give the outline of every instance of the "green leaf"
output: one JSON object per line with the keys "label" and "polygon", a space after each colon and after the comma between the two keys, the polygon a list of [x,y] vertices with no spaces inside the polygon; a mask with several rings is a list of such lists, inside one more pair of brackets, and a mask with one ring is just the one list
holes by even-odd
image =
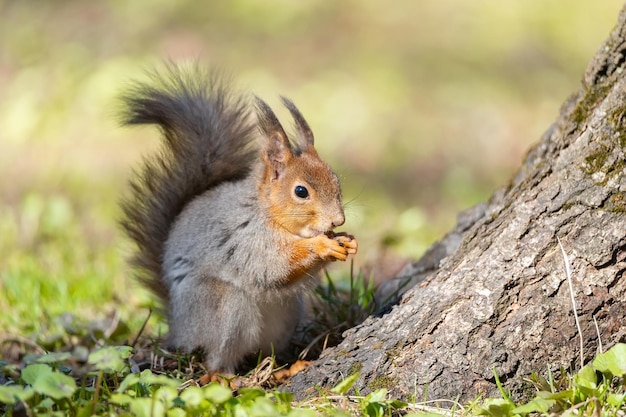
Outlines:
{"label": "green leaf", "polygon": [[33,385],[33,389],[40,394],[46,395],[56,400],[64,398],[68,398],[73,395],[77,388],[75,380],[72,378],[59,372],[50,372],[50,373],[40,376]]}
{"label": "green leaf", "polygon": [[515,407],[511,412],[515,414],[519,414],[540,413],[547,414],[549,409],[557,402],[555,400],[551,400],[539,398],[535,398],[526,404]]}
{"label": "green leaf", "polygon": [[163,386],[167,386],[172,388],[176,388],[180,385],[180,381],[168,377],[164,375],[156,375],[148,369],[146,369],[139,374],[139,382],[151,386],[158,385]]}
{"label": "green leaf", "polygon": [[241,403],[245,403],[253,401],[259,397],[265,396],[267,394],[262,389],[246,387],[247,388],[242,388],[238,390],[238,394],[239,394],[238,398]]}
{"label": "green leaf", "polygon": [[178,391],[174,388],[165,386],[162,386],[153,394],[153,398],[161,402],[167,406],[168,409],[170,406],[175,399],[178,398]]}
{"label": "green leaf", "polygon": [[155,401],[151,398],[139,398],[133,400],[130,404],[130,410],[132,414],[138,417],[158,417],[165,416],[165,408],[163,404],[159,401]]}
{"label": "green leaf", "polygon": [[622,394],[614,393],[610,393],[607,397],[607,403],[617,408],[621,407],[625,402],[626,398],[626,393],[620,393]]}
{"label": "green leaf", "polygon": [[45,364],[31,364],[22,370],[21,379],[26,383],[31,385],[35,384],[37,380],[43,376],[53,372],[50,366]]}
{"label": "green leaf", "polygon": [[574,380],[577,385],[595,390],[597,387],[597,378],[596,371],[592,366],[586,365],[574,376]]}
{"label": "green leaf", "polygon": [[511,401],[504,399],[486,399],[483,404],[479,412],[480,415],[485,415],[495,417],[507,417],[512,415],[511,412],[515,406]]}
{"label": "green leaf", "polygon": [[250,416],[275,416],[279,415],[277,408],[275,403],[265,396],[255,398],[254,402],[249,405],[248,410]]}
{"label": "green leaf", "polygon": [[216,382],[209,384],[203,388],[205,398],[215,404],[221,404],[227,401],[232,398],[232,391],[229,389]]}
{"label": "green leaf", "polygon": [[139,375],[130,373],[125,377],[119,386],[116,391],[118,393],[122,393],[126,391],[129,387],[134,386],[139,382]]}
{"label": "green leaf", "polygon": [[130,404],[134,399],[135,398],[125,394],[115,393],[110,396],[110,397],[109,401],[114,404],[118,405],[123,406]]}
{"label": "green leaf", "polygon": [[127,366],[126,359],[128,359],[132,353],[132,348],[128,346],[106,346],[91,353],[88,358],[88,363],[94,365],[96,369],[104,371],[106,373],[118,373],[123,371]]}
{"label": "green leaf", "polygon": [[171,408],[173,409],[169,409],[166,414],[169,417],[185,417],[188,415],[186,411],[180,408]]}
{"label": "green leaf", "polygon": [[623,377],[626,373],[626,344],[620,343],[614,346],[605,353],[597,355],[593,362],[593,367],[604,374],[609,373],[614,377]]}
{"label": "green leaf", "polygon": [[346,378],[340,382],[334,387],[330,391],[337,394],[344,394],[350,390],[360,376],[360,372],[356,372]]}
{"label": "green leaf", "polygon": [[[54,400],[52,398],[46,397],[36,405],[36,408],[40,410],[51,410],[52,408],[55,404]],[[37,413],[40,417],[43,413]],[[43,414],[44,417],[50,414]]]}
{"label": "green leaf", "polygon": [[36,360],[36,363],[43,363],[47,364],[52,363],[56,363],[64,361],[72,357],[72,355],[68,352],[55,352],[53,353],[49,353],[40,357]]}
{"label": "green leaf", "polygon": [[81,404],[80,403],[77,412],[76,417],[90,417],[94,415],[94,414],[93,410],[94,406],[92,401],[86,401]]}
{"label": "green leaf", "polygon": [[387,393],[387,389],[383,388],[368,394],[365,398],[366,401],[373,402],[381,403],[386,401]]}
{"label": "green leaf", "polygon": [[574,395],[574,391],[571,389],[566,389],[561,391],[555,392],[539,391],[537,394],[537,398],[545,399],[550,400],[566,400],[570,398]]}
{"label": "green leaf", "polygon": [[602,395],[598,391],[596,370],[592,367],[587,365],[582,368],[576,375],[574,375],[573,381],[575,390],[577,390],[579,395],[582,395],[582,398],[600,397]]}
{"label": "green leaf", "polygon": [[364,414],[365,415],[371,417],[381,417],[384,415],[385,409],[384,405],[380,403],[374,402],[370,402],[372,403],[365,403],[365,407],[363,408]]}
{"label": "green leaf", "polygon": [[29,399],[33,396],[34,392],[31,388],[26,388],[22,386],[16,385],[9,385],[5,386],[0,386],[0,403],[11,404],[15,404],[21,401],[25,401]]}
{"label": "green leaf", "polygon": [[186,403],[184,404],[188,407],[195,408],[200,406],[204,400],[204,394],[202,389],[198,387],[188,387],[180,394],[180,398]]}

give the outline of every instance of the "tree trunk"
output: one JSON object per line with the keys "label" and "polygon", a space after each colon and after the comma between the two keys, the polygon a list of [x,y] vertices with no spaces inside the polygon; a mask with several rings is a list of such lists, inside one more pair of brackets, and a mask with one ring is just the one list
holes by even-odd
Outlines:
{"label": "tree trunk", "polygon": [[384,386],[394,397],[407,399],[438,398],[469,400],[479,395],[498,396],[493,373],[494,367],[505,387],[518,397],[527,389],[521,380],[533,371],[580,368],[580,338],[575,322],[559,239],[570,261],[573,288],[582,334],[582,355],[586,361],[596,354],[599,344],[597,327],[604,348],[626,339],[626,280],[623,276],[626,265],[626,71],[626,7],[621,13],[618,25],[591,62],[583,78],[582,88],[563,105],[559,118],[529,152],[519,171],[507,186],[494,194],[489,202],[478,206],[461,215],[456,228],[389,285],[398,287],[408,279],[415,285],[394,305],[347,332],[341,344],[324,352],[314,365],[291,380],[287,388],[301,397],[318,393],[316,389],[330,387],[357,370],[361,373],[355,387],[362,395]]}

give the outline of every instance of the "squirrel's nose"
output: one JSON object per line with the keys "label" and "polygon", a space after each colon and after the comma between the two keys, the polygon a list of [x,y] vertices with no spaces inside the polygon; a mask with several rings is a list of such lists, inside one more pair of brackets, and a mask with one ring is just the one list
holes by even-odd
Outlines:
{"label": "squirrel's nose", "polygon": [[335,228],[340,226],[344,224],[345,222],[345,215],[341,212],[336,215],[332,222],[332,227]]}

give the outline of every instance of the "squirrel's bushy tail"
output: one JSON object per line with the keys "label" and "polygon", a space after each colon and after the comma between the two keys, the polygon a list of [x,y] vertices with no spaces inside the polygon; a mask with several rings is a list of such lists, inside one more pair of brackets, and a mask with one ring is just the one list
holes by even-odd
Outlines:
{"label": "squirrel's bushy tail", "polygon": [[182,68],[169,65],[163,73],[152,73],[150,82],[136,84],[122,97],[125,108],[122,115],[124,125],[154,124],[158,126],[162,134],[163,142],[159,153],[144,160],[143,165],[130,182],[131,194],[121,202],[124,216],[121,223],[127,234],[138,246],[132,263],[138,268],[140,280],[166,303],[168,298],[167,288],[162,280],[162,263],[163,247],[175,218],[192,199],[221,182],[241,179],[249,173],[256,155],[253,145],[256,126],[251,116],[247,100],[240,96],[233,96],[219,76],[201,70],[197,67]]}

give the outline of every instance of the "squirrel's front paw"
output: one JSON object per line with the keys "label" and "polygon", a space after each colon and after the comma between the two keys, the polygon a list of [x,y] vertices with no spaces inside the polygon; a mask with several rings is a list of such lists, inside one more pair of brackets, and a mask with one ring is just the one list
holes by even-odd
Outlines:
{"label": "squirrel's front paw", "polygon": [[327,235],[321,235],[315,238],[317,240],[315,248],[315,251],[322,260],[327,261],[337,261],[335,260],[345,261],[348,255],[356,253],[357,249],[357,243],[355,238],[345,234],[329,234]]}
{"label": "squirrel's front paw", "polygon": [[341,232],[343,233],[334,234],[330,237],[338,242],[342,246],[346,248],[348,254],[356,254],[358,249],[358,243],[356,239],[352,236],[348,234]]}

